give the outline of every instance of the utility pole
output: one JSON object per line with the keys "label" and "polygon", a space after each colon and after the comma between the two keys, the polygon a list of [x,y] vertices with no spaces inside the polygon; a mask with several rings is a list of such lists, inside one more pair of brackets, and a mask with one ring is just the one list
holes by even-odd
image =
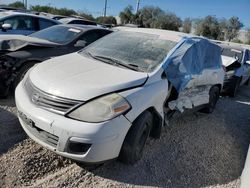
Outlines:
{"label": "utility pole", "polygon": [[137,14],[139,10],[140,6],[140,0],[137,0],[136,13]]}
{"label": "utility pole", "polygon": [[107,9],[107,0],[105,0],[104,12],[103,16],[106,17]]}
{"label": "utility pole", "polygon": [[27,0],[25,0],[25,8],[27,11]]}

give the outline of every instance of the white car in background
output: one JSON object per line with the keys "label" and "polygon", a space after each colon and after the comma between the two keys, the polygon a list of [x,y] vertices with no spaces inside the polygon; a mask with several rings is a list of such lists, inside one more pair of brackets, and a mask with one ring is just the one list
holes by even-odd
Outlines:
{"label": "white car in background", "polygon": [[204,112],[211,113],[214,109],[223,85],[224,73],[221,63],[221,48],[206,39],[187,35],[177,32],[151,29],[125,28],[101,39],[79,52],[57,57],[38,65],[28,72],[17,88],[15,93],[20,123],[28,135],[38,143],[60,155],[80,162],[91,163],[101,162],[116,158],[125,163],[133,164],[141,158],[143,149],[148,136],[159,138],[161,129],[174,112],[183,112],[189,109],[198,108]]}

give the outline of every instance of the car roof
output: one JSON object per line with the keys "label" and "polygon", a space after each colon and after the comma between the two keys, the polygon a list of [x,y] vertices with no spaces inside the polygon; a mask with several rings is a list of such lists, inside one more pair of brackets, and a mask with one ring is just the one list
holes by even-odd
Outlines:
{"label": "car roof", "polygon": [[0,18],[11,16],[14,15],[20,15],[29,16],[33,17],[46,19],[59,24],[59,23],[61,23],[56,20],[51,19],[45,16],[40,16],[30,13],[19,12],[11,11],[3,11],[5,12],[1,12],[1,14],[5,14],[6,15]]}
{"label": "car roof", "polygon": [[103,28],[99,26],[88,25],[76,24],[61,24],[57,26],[64,26],[70,28],[74,28],[79,29],[83,31],[96,29],[99,30],[106,30],[111,31],[111,30],[104,28]]}
{"label": "car roof", "polygon": [[[147,34],[150,34],[159,35],[161,39],[162,38],[167,40],[171,40],[177,42],[178,42],[184,37],[188,38],[193,37],[199,37],[197,36],[180,32],[167,30],[160,29],[142,28],[122,27],[124,26],[120,27],[113,28],[113,30],[123,31],[136,32]],[[202,38],[204,37],[200,37],[198,38]]]}
{"label": "car roof", "polygon": [[72,17],[68,17],[60,19],[60,22],[67,23],[71,21],[79,20],[82,21],[86,21],[95,23],[96,22],[86,19]]}

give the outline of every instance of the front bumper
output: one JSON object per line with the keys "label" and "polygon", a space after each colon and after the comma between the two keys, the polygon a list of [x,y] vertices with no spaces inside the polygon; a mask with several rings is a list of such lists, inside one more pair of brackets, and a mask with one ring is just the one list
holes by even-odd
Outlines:
{"label": "front bumper", "polygon": [[[60,155],[77,161],[89,163],[95,163],[112,159],[118,157],[122,145],[125,137],[131,125],[131,124],[123,115],[106,122],[100,123],[91,123],[83,122],[64,117],[64,116],[47,111],[34,105],[30,100],[25,90],[22,81],[18,86],[15,93],[16,103],[19,113],[19,120],[23,128],[30,138],[52,151]],[[75,146],[85,147],[82,152],[72,152],[71,145],[73,143],[78,143]]]}

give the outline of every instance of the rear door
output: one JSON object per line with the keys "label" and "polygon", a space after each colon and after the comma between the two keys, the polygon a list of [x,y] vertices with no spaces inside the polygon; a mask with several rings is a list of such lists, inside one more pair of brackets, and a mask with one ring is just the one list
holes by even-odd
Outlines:
{"label": "rear door", "polygon": [[6,23],[11,25],[12,26],[11,29],[5,30],[7,31],[2,31],[2,34],[15,34],[28,35],[33,33],[34,31],[35,33],[35,20],[32,16],[18,15],[14,15],[16,16],[9,17],[5,19],[1,22],[1,24],[5,24]]}

